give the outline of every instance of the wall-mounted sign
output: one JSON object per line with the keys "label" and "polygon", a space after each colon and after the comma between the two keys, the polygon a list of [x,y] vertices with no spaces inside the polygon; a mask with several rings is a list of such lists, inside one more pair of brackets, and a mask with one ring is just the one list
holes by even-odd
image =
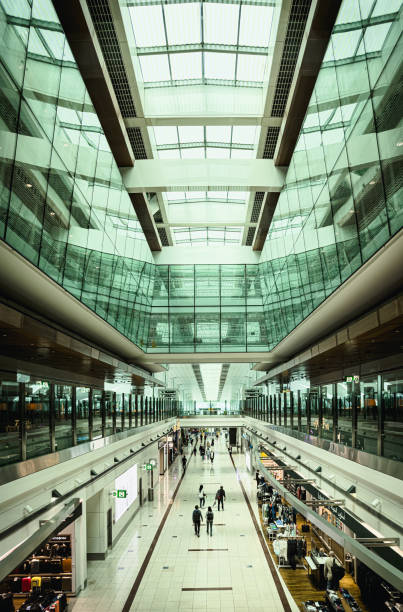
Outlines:
{"label": "wall-mounted sign", "polygon": [[118,489],[114,491],[113,491],[112,495],[117,498],[120,499],[125,499],[128,495],[128,494],[127,490],[123,489]]}

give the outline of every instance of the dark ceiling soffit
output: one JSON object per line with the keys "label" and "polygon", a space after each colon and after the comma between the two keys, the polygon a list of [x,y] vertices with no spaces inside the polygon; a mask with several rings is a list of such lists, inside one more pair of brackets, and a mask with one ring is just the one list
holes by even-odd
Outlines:
{"label": "dark ceiling soffit", "polygon": [[271,224],[275,209],[276,208],[280,193],[278,192],[268,192],[265,199],[261,216],[256,230],[255,237],[253,244],[253,251],[260,251],[262,250]]}
{"label": "dark ceiling soffit", "polygon": [[79,0],[52,0],[54,6],[87,89],[118,167],[133,166],[134,158],[119,107],[104,61],[103,55],[96,36],[88,9],[84,2]]}
{"label": "dark ceiling soffit", "polygon": [[162,251],[161,243],[154,220],[151,213],[146,199],[143,193],[130,193],[130,198],[142,229],[151,251]]}
{"label": "dark ceiling soffit", "polygon": [[341,0],[320,0],[316,2],[312,19],[308,19],[307,28],[297,64],[291,89],[274,156],[274,162],[276,166],[289,166],[307,109],[329,41],[341,4]]}

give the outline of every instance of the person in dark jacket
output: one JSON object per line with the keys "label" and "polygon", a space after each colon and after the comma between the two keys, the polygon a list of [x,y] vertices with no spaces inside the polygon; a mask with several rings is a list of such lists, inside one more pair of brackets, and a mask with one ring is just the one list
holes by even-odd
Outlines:
{"label": "person in dark jacket", "polygon": [[214,515],[211,506],[209,506],[206,515],[207,535],[213,536],[212,535],[212,530]]}
{"label": "person in dark jacket", "polygon": [[221,485],[219,490],[217,491],[216,495],[216,499],[218,503],[218,511],[220,511],[220,504],[222,508],[223,511],[224,509],[224,500],[226,496],[225,493],[225,491],[222,485]]}
{"label": "person in dark jacket", "polygon": [[202,520],[203,522],[203,517],[198,505],[195,505],[195,508],[192,514],[192,519],[194,526],[195,533],[199,538],[200,536],[200,524]]}
{"label": "person in dark jacket", "polygon": [[184,456],[182,457],[182,461],[183,471],[185,471],[186,470],[187,460],[186,456]]}

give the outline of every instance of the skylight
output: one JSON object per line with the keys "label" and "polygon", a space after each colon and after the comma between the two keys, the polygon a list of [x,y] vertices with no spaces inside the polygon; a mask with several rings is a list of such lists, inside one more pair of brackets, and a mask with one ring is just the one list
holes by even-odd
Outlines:
{"label": "skylight", "polygon": [[203,2],[185,2],[165,3],[141,6],[131,5],[129,10],[143,81],[146,87],[199,84],[262,87],[268,56],[274,7],[261,5],[243,5],[239,2],[229,3]]}
{"label": "skylight", "polygon": [[162,159],[227,158],[253,158],[256,154],[256,149],[260,133],[260,126],[156,126],[149,128],[151,140],[155,143],[155,155]]}
{"label": "skylight", "polygon": [[240,244],[242,236],[242,227],[173,227],[173,233],[176,244],[186,246],[220,246]]}

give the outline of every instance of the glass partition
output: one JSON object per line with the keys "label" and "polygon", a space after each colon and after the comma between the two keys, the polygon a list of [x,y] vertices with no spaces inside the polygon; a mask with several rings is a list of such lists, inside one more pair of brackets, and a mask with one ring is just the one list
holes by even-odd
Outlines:
{"label": "glass partition", "polygon": [[19,437],[20,421],[19,398],[19,382],[8,380],[2,378],[0,381],[0,465],[5,465],[19,461],[21,457],[21,453]]}
{"label": "glass partition", "polygon": [[49,411],[49,396],[50,384],[45,381],[36,381],[25,384],[25,400],[26,422],[27,440],[26,451],[27,459],[37,456],[49,453],[51,452],[50,422]]}
{"label": "glass partition", "polygon": [[72,446],[73,444],[72,415],[72,386],[64,385],[55,385],[55,442],[56,450],[59,451]]}

